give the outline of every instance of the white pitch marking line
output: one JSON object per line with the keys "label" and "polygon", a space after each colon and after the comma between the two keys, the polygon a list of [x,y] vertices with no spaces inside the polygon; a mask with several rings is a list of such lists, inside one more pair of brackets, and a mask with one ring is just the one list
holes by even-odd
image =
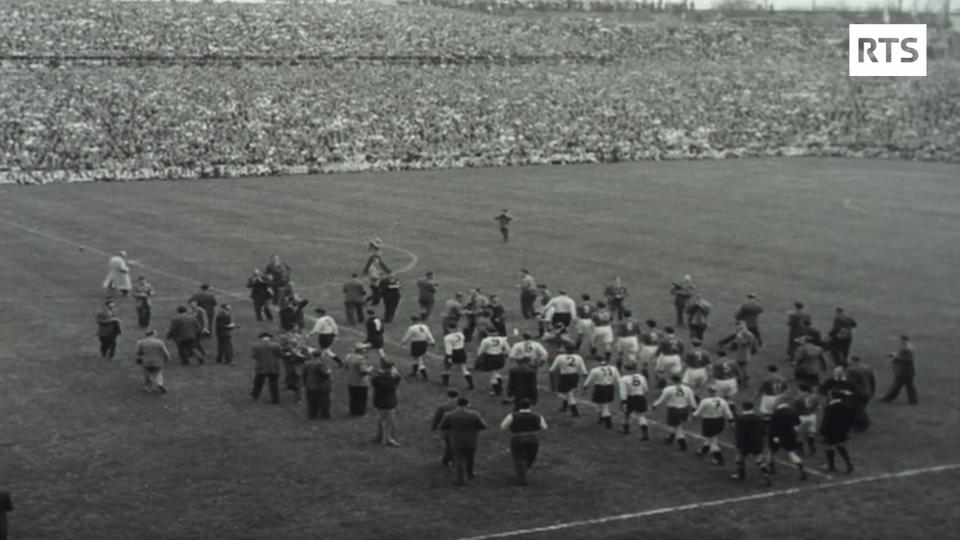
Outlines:
{"label": "white pitch marking line", "polygon": [[844,198],[843,203],[844,207],[852,211],[860,213],[867,213],[867,210],[866,210],[852,202],[852,198]]}
{"label": "white pitch marking line", "polygon": [[[8,220],[0,217],[0,222],[4,223],[33,234],[92,252],[108,256],[108,253],[99,249]],[[138,263],[137,265],[154,273],[179,281],[192,284],[198,283],[197,281],[181,275],[170,273],[148,265]],[[401,252],[408,254],[412,261],[400,269],[396,273],[406,272],[413,268],[419,259],[415,254],[404,249],[391,246]],[[249,300],[249,296],[243,294],[210,286],[213,291],[241,299]],[[809,474],[829,479],[834,477],[809,468]],[[364,337],[364,332],[343,325],[342,329]],[[591,408],[597,409],[595,405],[591,402],[584,400],[579,402]],[[443,361],[442,357],[434,353],[427,353],[426,356]],[[391,340],[384,341],[399,348],[404,349],[403,345]],[[660,422],[647,419],[650,425],[664,427]],[[684,433],[697,440],[704,439],[695,433]],[[547,387],[539,385],[539,389],[550,394],[554,393]],[[731,444],[721,441],[721,446],[728,448],[735,448]],[[789,462],[778,460],[783,465],[792,466]],[[314,317],[308,315],[307,319],[313,321]]]}
{"label": "white pitch marking line", "polygon": [[658,508],[637,512],[569,522],[547,526],[492,533],[460,538],[457,540],[488,540],[521,536],[558,531],[592,525],[599,525],[613,522],[640,519],[652,516],[694,510],[791,495],[807,492],[817,491],[891,479],[897,479],[951,470],[960,468],[960,464],[949,464],[881,474],[841,481],[792,488],[747,495]]}

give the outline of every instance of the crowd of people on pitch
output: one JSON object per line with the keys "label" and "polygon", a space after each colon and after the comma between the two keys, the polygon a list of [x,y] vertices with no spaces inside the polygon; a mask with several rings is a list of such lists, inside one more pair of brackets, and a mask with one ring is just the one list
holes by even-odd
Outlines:
{"label": "crowd of people on pitch", "polygon": [[693,62],[644,68],[590,64],[505,66],[462,65],[441,67],[361,64],[326,68],[262,67],[165,67],[38,70],[8,72],[0,89],[0,183],[37,183],[96,180],[254,176],[338,171],[419,169],[534,164],[797,155],[873,157],[960,161],[960,89],[945,72],[932,73],[921,85],[901,79],[863,84],[823,71],[746,64],[736,71],[712,62]]}
{"label": "crowd of people on pitch", "polygon": [[320,2],[274,3],[117,2],[106,0],[31,0],[0,3],[0,57],[57,55],[106,57],[129,56],[198,57],[264,56],[277,58],[312,57],[422,57],[455,58],[520,56],[589,58],[614,57],[641,58],[662,57],[743,56],[760,51],[795,56],[823,49],[831,29],[824,27],[796,28],[759,24],[745,26],[731,21],[707,24],[641,25],[579,17],[552,16],[547,18],[493,17],[477,13],[426,6],[387,6],[374,3],[329,5]]}
{"label": "crowd of people on pitch", "polygon": [[[676,317],[668,326],[651,319],[640,324],[629,307],[629,292],[618,276],[603,288],[601,301],[584,294],[577,301],[561,289],[554,294],[525,269],[518,284],[521,320],[510,338],[506,310],[497,297],[476,288],[467,293],[457,292],[437,307],[440,285],[430,271],[416,281],[417,310],[397,347],[409,347],[409,370],[386,354],[385,326],[394,322],[402,285],[380,256],[382,241],[372,239],[367,264],[342,287],[347,326],[363,324],[365,337],[340,358],[340,325],[327,309],[316,307],[311,318],[304,313],[309,302],[294,291],[291,268],[276,254],[246,281],[257,321],[279,321],[279,338],[264,327],[250,353],[255,367],[251,398],[258,401],[265,386],[273,403],[279,403],[281,380],[297,402],[305,401],[307,418],[330,418],[334,372],[344,370],[351,416],[364,416],[370,399],[379,413],[376,443],[399,447],[396,429],[397,390],[405,370],[411,379],[433,380],[430,356],[441,361],[440,383],[449,388],[455,375],[462,375],[468,392],[477,389],[474,371],[489,375],[489,394],[515,406],[502,425],[511,432],[511,446],[520,483],[526,483],[527,469],[534,464],[539,446],[537,434],[547,423],[532,408],[542,402],[541,381],[561,398],[561,411],[578,418],[583,402],[597,409],[597,422],[612,431],[619,403],[621,432],[628,434],[635,423],[643,440],[649,440],[652,409],[665,407],[666,444],[687,451],[687,425],[693,418],[701,421],[699,456],[709,456],[716,465],[726,464],[719,437],[732,422],[737,468],[733,478],[745,479],[747,462],[754,458],[768,486],[780,451],[806,480],[804,457],[816,454],[818,441],[826,446],[824,470],[834,472],[838,455],[850,473],[854,467],[846,444],[852,433],[869,429],[868,405],[877,391],[873,370],[851,351],[857,320],[838,307],[828,333],[820,333],[801,301],[786,315],[787,341],[784,361],[770,361],[760,382],[752,386],[749,373],[757,371],[758,355],[771,359],[779,354],[766,351],[759,324],[764,308],[754,293],[733,313],[734,327],[716,340],[712,352],[706,346],[714,308],[690,276],[685,276],[670,288]],[[104,283],[111,296],[97,317],[103,359],[113,359],[121,327],[113,293],[132,297],[145,337],[136,344],[137,363],[143,366],[145,389],[166,394],[162,369],[171,359],[163,340],[150,327],[152,286],[142,276],[132,283],[123,251],[110,260],[110,271]],[[220,303],[206,283],[176,313],[165,337],[175,343],[180,362],[205,361],[204,339],[216,335],[216,362],[234,362],[232,335],[236,328],[229,303]],[[477,434],[486,425],[464,396],[454,393],[434,420],[433,429],[443,431],[446,448],[442,463],[456,465],[458,484],[472,476]],[[905,387],[910,404],[917,405],[913,349],[908,337],[902,335],[899,349],[890,355],[895,381],[882,400],[893,401]],[[434,337],[434,321],[439,319],[439,340]],[[448,422],[445,414],[458,411]]]}

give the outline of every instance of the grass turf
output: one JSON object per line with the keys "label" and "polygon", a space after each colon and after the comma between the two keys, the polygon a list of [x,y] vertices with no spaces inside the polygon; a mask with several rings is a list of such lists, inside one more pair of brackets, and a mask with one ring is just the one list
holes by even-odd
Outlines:
{"label": "grass turf", "polygon": [[[712,343],[728,330],[734,309],[747,292],[757,292],[767,309],[760,322],[768,344],[752,369],[758,376],[765,361],[783,361],[785,314],[794,299],[806,301],[818,327],[827,329],[834,306],[844,305],[860,322],[853,346],[877,370],[882,392],[891,378],[885,355],[904,331],[917,341],[921,406],[872,404],[875,426],[851,445],[859,476],[955,462],[958,437],[957,344],[960,195],[957,166],[881,161],[780,159],[467,170],[284,178],[0,188],[0,239],[2,295],[0,486],[13,492],[18,509],[11,515],[13,538],[371,538],[439,538],[501,531],[760,492],[759,483],[731,484],[728,474],[687,454],[600,429],[589,415],[576,422],[557,414],[557,399],[545,395],[539,408],[551,423],[531,489],[513,488],[506,436],[493,429],[507,409],[478,390],[472,399],[492,429],[482,437],[476,485],[457,490],[438,462],[440,445],[427,422],[443,393],[439,385],[404,381],[399,412],[402,448],[385,450],[370,444],[375,419],[347,419],[343,375],[335,372],[334,421],[309,424],[287,395],[280,406],[250,403],[251,363],[243,352],[259,329],[248,303],[234,298],[238,366],[169,367],[167,397],[145,396],[130,351],[137,335],[132,305],[120,302],[125,328],[116,362],[106,366],[98,357],[94,323],[108,252],[126,248],[163,297],[154,305],[155,325],[163,329],[174,307],[203,281],[239,293],[250,270],[278,251],[293,265],[295,282],[316,305],[340,306],[339,283],[364,263],[366,238],[376,233],[389,245],[385,259],[395,267],[408,267],[400,316],[388,335],[398,340],[415,305],[414,277],[430,268],[438,273],[444,294],[476,285],[503,296],[514,327],[519,313],[514,285],[523,266],[552,288],[599,295],[610,276],[622,275],[638,316],[670,320],[669,282],[690,272],[715,308],[707,338]],[[875,538],[946,537],[958,531],[956,471],[727,507],[574,530],[564,536],[623,539],[647,532],[672,539],[721,530],[721,536],[819,538],[842,528]],[[501,245],[493,217],[505,205],[516,215],[511,244]],[[783,466],[776,488],[799,484]],[[357,336],[345,331],[337,347],[344,350]],[[405,361],[405,351],[393,346],[387,351]]]}

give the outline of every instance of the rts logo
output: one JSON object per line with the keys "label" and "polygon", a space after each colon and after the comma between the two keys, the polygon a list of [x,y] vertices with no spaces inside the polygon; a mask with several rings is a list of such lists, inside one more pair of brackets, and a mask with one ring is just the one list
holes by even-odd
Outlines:
{"label": "rts logo", "polygon": [[849,24],[849,77],[865,76],[927,76],[927,36],[925,24]]}

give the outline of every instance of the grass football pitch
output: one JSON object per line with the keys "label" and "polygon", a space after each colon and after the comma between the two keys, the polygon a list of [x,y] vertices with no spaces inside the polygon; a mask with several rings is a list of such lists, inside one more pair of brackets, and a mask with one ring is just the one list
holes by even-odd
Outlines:
{"label": "grass football pitch", "polygon": [[[10,537],[37,539],[457,538],[495,534],[520,538],[832,538],[955,538],[960,526],[958,323],[960,316],[960,166],[865,160],[759,159],[585,166],[536,167],[172,182],[0,187],[0,486],[14,495]],[[729,480],[730,468],[717,468],[687,453],[660,444],[660,430],[649,443],[596,425],[592,412],[575,421],[558,413],[558,399],[544,392],[539,408],[550,424],[530,488],[514,487],[507,437],[496,428],[508,408],[487,395],[484,375],[470,398],[492,429],[482,435],[475,484],[459,489],[439,462],[441,444],[427,423],[442,398],[437,359],[430,361],[434,383],[403,381],[399,414],[401,448],[383,449],[371,443],[376,417],[347,418],[344,374],[335,370],[334,420],[309,423],[287,393],[279,406],[250,402],[252,364],[245,351],[258,332],[275,326],[255,321],[243,287],[249,272],[277,251],[293,266],[295,284],[312,303],[342,314],[339,287],[366,260],[365,241],[374,234],[386,241],[385,260],[402,273],[404,299],[387,336],[396,344],[415,308],[415,277],[433,269],[441,282],[442,298],[473,286],[502,296],[509,310],[509,327],[533,328],[520,320],[515,283],[523,266],[552,289],[601,296],[602,285],[618,274],[630,290],[629,304],[641,319],[671,320],[670,282],[689,272],[715,308],[706,340],[712,345],[731,328],[733,311],[748,292],[756,292],[767,309],[760,322],[767,343],[751,370],[756,379],[767,361],[784,363],[786,313],[795,299],[806,302],[818,328],[827,331],[834,307],[843,305],[859,322],[853,349],[876,369],[882,393],[891,380],[888,358],[902,332],[916,343],[920,405],[871,403],[872,429],[852,440],[855,474],[817,475],[802,485],[788,467],[780,466],[772,488],[763,488],[754,469],[745,484]],[[166,396],[146,395],[131,350],[139,334],[129,299],[117,308],[126,325],[114,363],[100,361],[94,323],[109,253],[124,248],[157,289],[153,324],[163,332],[174,308],[206,281],[235,306],[237,366],[168,367]],[[516,217],[510,244],[501,244],[493,215],[506,206]],[[344,353],[359,336],[345,329],[336,347]],[[394,344],[387,348],[406,373],[407,352]]]}

